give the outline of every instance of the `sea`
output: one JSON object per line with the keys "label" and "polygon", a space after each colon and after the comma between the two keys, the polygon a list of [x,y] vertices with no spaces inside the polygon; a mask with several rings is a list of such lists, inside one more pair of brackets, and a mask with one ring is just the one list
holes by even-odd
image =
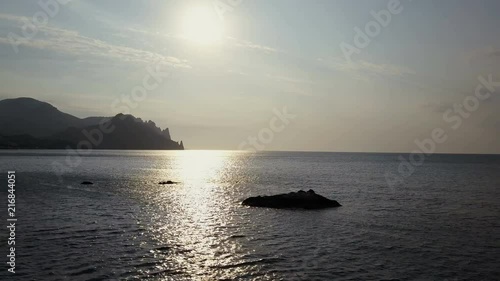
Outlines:
{"label": "sea", "polygon": [[[429,155],[411,168],[400,159],[411,159],[409,154],[392,154],[296,152],[178,151],[136,151],[98,150],[81,155],[62,150],[2,150],[0,154],[0,216],[1,221],[0,242],[1,280],[500,280],[500,155]],[[309,189],[341,203],[342,207],[320,210],[283,210],[241,206],[241,201],[250,196],[277,194]],[[8,228],[8,171],[15,171],[15,274],[8,271],[11,250],[8,241],[12,234]],[[168,180],[178,182],[170,186],[157,183]],[[388,180],[387,175],[398,176],[398,182]],[[92,181],[94,185],[81,185],[82,181]]]}

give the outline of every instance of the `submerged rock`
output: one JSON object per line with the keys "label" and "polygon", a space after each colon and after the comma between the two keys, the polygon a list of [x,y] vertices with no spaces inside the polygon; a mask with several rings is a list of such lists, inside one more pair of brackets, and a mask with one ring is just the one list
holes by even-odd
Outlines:
{"label": "submerged rock", "polygon": [[336,200],[332,200],[317,194],[311,189],[306,192],[302,190],[295,192],[291,192],[287,194],[281,194],[270,196],[263,196],[251,197],[246,199],[241,203],[244,205],[254,207],[263,207],[283,209],[293,208],[310,209],[318,209],[338,207],[342,206]]}
{"label": "submerged rock", "polygon": [[163,181],[159,182],[160,185],[164,185],[168,184],[168,185],[172,184],[176,184],[177,182],[172,181],[168,180],[169,181]]}
{"label": "submerged rock", "polygon": [[80,183],[83,185],[93,185],[93,183],[89,181],[84,181]]}

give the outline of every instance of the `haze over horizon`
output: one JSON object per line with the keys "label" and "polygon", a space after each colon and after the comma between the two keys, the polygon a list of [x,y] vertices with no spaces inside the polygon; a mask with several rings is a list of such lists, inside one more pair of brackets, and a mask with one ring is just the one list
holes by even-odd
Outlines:
{"label": "haze over horizon", "polygon": [[347,60],[341,47],[343,43],[354,45],[355,27],[363,28],[374,19],[373,13],[388,9],[389,1],[285,1],[243,0],[221,14],[212,5],[218,1],[117,1],[74,1],[60,6],[46,24],[38,25],[34,35],[21,41],[13,49],[12,34],[23,35],[23,27],[37,12],[44,11],[36,0],[0,2],[0,99],[30,97],[52,104],[60,110],[78,117],[109,116],[119,113],[133,89],[144,84],[144,78],[160,67],[163,74],[156,78],[158,85],[148,89],[146,98],[125,108],[134,116],[153,121],[162,128],[168,127],[191,149],[238,149],[249,136],[257,137],[262,130],[270,128],[277,111],[286,111],[296,116],[274,131],[272,140],[262,145],[264,150],[362,152],[411,152],[418,148],[414,141],[431,138],[434,129],[443,128],[447,140],[437,145],[437,153],[500,153],[500,114],[498,110],[500,87],[493,89],[491,97],[478,101],[477,108],[469,112],[457,113],[457,105],[473,97],[482,78],[500,82],[499,2],[494,0],[441,2],[400,0],[399,10],[370,42]]}

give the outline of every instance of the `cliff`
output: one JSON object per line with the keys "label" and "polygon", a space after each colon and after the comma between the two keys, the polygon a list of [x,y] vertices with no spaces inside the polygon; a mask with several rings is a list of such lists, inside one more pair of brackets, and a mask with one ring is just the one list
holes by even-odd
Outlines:
{"label": "cliff", "polygon": [[[9,99],[0,101],[0,148],[28,148],[53,149],[76,148],[78,144],[82,145],[90,143],[93,149],[133,149],[184,150],[183,142],[172,141],[168,127],[162,131],[153,121],[144,121],[131,115],[119,114],[113,117],[90,117],[82,119],[60,111],[51,105],[31,98],[20,98],[16,99]],[[108,130],[102,130],[99,123],[105,123]]]}

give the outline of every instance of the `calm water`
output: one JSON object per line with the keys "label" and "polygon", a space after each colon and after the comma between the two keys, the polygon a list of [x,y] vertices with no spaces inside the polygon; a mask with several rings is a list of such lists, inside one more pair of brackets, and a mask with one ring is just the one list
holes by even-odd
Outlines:
{"label": "calm water", "polygon": [[[17,263],[15,276],[6,272],[7,232],[1,230],[0,247],[4,268],[0,273],[1,280],[186,280],[500,280],[500,156],[465,156],[435,155],[402,184],[393,188],[387,187],[384,175],[387,170],[395,170],[399,162],[395,154],[355,154],[270,152],[254,153],[215,151],[193,151],[171,152],[149,151],[99,151],[83,158],[81,163],[65,173],[60,181],[50,166],[53,161],[64,163],[66,156],[64,151],[4,151],[0,153],[0,171],[5,174],[1,190],[1,221],[6,225],[7,193],[6,170],[17,170]],[[344,204],[341,208],[316,211],[258,209],[243,207],[239,202],[249,196],[311,189]],[[177,185],[161,186],[156,183],[165,180],[180,181]],[[94,181],[94,186],[83,186],[78,183],[84,180]]]}

